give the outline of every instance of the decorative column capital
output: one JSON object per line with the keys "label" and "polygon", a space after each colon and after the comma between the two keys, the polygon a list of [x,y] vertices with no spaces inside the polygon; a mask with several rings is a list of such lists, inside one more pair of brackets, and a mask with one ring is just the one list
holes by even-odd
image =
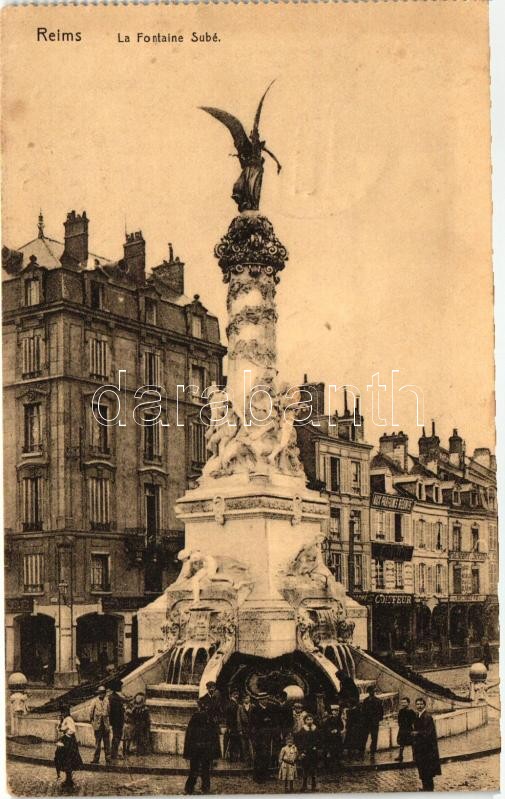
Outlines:
{"label": "decorative column capital", "polygon": [[279,282],[278,272],[284,269],[288,256],[287,250],[275,235],[273,226],[266,216],[255,213],[247,212],[234,218],[230,225],[227,233],[215,247],[215,254],[223,274],[224,283],[229,283],[232,274],[241,274],[246,268],[252,276],[258,276],[263,272],[267,275],[273,275],[275,283]]}

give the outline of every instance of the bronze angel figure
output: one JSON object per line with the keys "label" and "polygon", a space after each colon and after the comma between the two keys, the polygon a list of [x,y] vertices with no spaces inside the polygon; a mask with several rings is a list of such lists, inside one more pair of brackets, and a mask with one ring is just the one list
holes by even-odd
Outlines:
{"label": "bronze angel figure", "polygon": [[264,166],[263,150],[276,162],[278,174],[281,169],[281,165],[273,153],[265,145],[265,141],[260,140],[259,129],[259,123],[264,100],[273,82],[267,88],[260,101],[254,120],[254,124],[250,137],[248,137],[241,122],[235,117],[227,112],[211,107],[200,107],[205,111],[224,124],[232,135],[242,171],[233,187],[232,198],[236,203],[240,212],[248,210],[258,210],[260,198]]}

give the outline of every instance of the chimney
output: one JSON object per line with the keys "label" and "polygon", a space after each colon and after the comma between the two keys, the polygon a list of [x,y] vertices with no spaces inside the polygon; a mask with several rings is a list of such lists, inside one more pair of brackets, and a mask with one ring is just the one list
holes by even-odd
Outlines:
{"label": "chimney", "polygon": [[124,256],[125,270],[138,285],[143,285],[145,281],[145,241],[140,230],[126,235],[126,240],[124,244]]}
{"label": "chimney", "polygon": [[174,256],[173,244],[170,241],[168,245],[169,251],[169,261],[164,260],[162,264],[153,268],[152,272],[155,277],[162,281],[167,288],[178,296],[184,294],[184,270],[185,264],[180,260],[178,256]]}
{"label": "chimney", "polygon": [[84,210],[82,215],[77,214],[73,209],[68,215],[64,224],[65,234],[65,240],[64,251],[60,261],[65,265],[73,265],[75,266],[86,263],[88,259],[88,225],[89,221]]}
{"label": "chimney", "polygon": [[383,434],[379,440],[379,451],[397,463],[404,472],[408,472],[408,435],[401,431],[399,433]]}
{"label": "chimney", "polygon": [[419,455],[420,461],[424,464],[432,464],[438,461],[440,454],[440,439],[436,434],[435,425],[435,421],[432,419],[432,429],[431,436],[426,436],[424,427],[423,430],[423,435],[418,439]]}
{"label": "chimney", "polygon": [[458,430],[453,428],[453,434],[449,438],[449,450],[450,454],[457,454],[461,455],[463,452],[463,440],[458,434]]}

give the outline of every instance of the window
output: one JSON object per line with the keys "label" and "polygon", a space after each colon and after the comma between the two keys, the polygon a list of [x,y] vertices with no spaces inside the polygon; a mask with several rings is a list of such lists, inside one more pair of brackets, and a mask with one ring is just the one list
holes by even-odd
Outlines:
{"label": "window", "polygon": [[330,555],[330,561],[329,566],[337,582],[343,583],[343,557],[341,553],[331,552]]}
{"label": "window", "polygon": [[489,504],[489,508],[492,510],[496,510],[496,493],[494,489],[490,488],[488,492]]}
{"label": "window", "polygon": [[480,574],[478,566],[473,566],[471,573],[471,578],[472,594],[480,594]]}
{"label": "window", "polygon": [[460,505],[461,503],[461,495],[459,489],[457,489],[457,488],[453,490],[452,500],[454,505]]}
{"label": "window", "polygon": [[39,304],[41,300],[40,297],[41,294],[40,289],[40,281],[38,277],[32,277],[25,280],[25,306],[33,306]]}
{"label": "window", "polygon": [[354,541],[361,542],[361,532],[362,534],[361,525],[361,512],[356,510],[352,510],[350,516],[350,532],[353,536]]}
{"label": "window", "polygon": [[376,522],[375,531],[375,538],[378,540],[385,540],[386,536],[386,523],[385,525],[386,514],[383,510],[379,510],[374,511],[375,515]]}
{"label": "window", "polygon": [[108,408],[107,404],[94,402],[92,408],[92,412],[90,420],[91,429],[91,433],[90,437],[92,454],[109,455],[109,430],[106,422],[109,417]]}
{"label": "window", "polygon": [[426,541],[425,520],[421,519],[417,521],[418,539],[418,548],[426,548]]}
{"label": "window", "polygon": [[41,443],[41,436],[40,415],[41,407],[38,403],[24,405],[24,437],[23,452],[28,453],[38,452],[42,450]]}
{"label": "window", "polygon": [[30,337],[26,337],[22,339],[22,377],[27,378],[31,378],[40,375],[41,371],[41,350],[40,335],[35,335]]}
{"label": "window", "polygon": [[105,531],[110,529],[110,500],[109,479],[105,477],[93,477],[89,479],[89,513],[91,529]]}
{"label": "window", "polygon": [[462,594],[462,570],[460,565],[454,565],[453,570],[453,594]]}
{"label": "window", "polygon": [[151,298],[145,297],[145,324],[156,325],[157,323],[157,302]]}
{"label": "window", "polygon": [[363,577],[362,554],[353,555],[354,559],[353,567],[354,565],[354,578],[353,582],[354,584],[354,589],[361,590],[363,589]]}
{"label": "window", "polygon": [[437,504],[441,502],[440,490],[439,486],[435,485],[433,487],[433,499],[434,503],[438,503]]}
{"label": "window", "polygon": [[479,552],[479,526],[475,525],[471,528],[472,542],[472,552]]}
{"label": "window", "polygon": [[377,589],[384,589],[385,585],[385,581],[384,572],[385,565],[384,560],[379,559],[375,559],[374,563],[375,565],[375,580]]}
{"label": "window", "polygon": [[329,475],[330,479],[329,490],[333,492],[338,492],[340,489],[340,459],[336,457],[329,457]]}
{"label": "window", "polygon": [[160,357],[158,353],[154,352],[144,352],[144,379],[146,385],[150,385],[157,386],[161,384],[161,380]]}
{"label": "window", "polygon": [[489,524],[489,551],[497,551],[497,528],[495,524]]}
{"label": "window", "polygon": [[435,587],[436,593],[440,594],[445,592],[445,583],[444,566],[441,564],[436,564],[436,583]]}
{"label": "window", "polygon": [[205,434],[206,432],[206,426],[199,421],[191,421],[190,431],[191,459],[194,467],[199,468],[203,467],[206,461],[206,455],[207,451]]}
{"label": "window", "polygon": [[44,553],[32,553],[23,555],[23,589],[24,593],[43,593],[44,589]]}
{"label": "window", "polygon": [[361,491],[361,463],[358,461],[351,461],[351,486],[353,493],[359,494]]}
{"label": "window", "polygon": [[396,543],[402,542],[404,540],[403,529],[403,517],[401,513],[396,513],[394,517],[394,539]]}
{"label": "window", "polygon": [[444,550],[443,531],[443,526],[441,522],[436,523],[436,550]]}
{"label": "window", "polygon": [[28,531],[33,531],[42,530],[42,477],[25,477],[22,482],[23,520],[23,530]]}
{"label": "window", "polygon": [[330,507],[330,532],[334,537],[341,538],[341,521],[340,508]]}
{"label": "window", "polygon": [[191,370],[191,378],[190,382],[193,387],[192,390],[193,397],[197,399],[201,399],[202,393],[206,387],[206,383],[205,368],[197,365],[192,365]]}
{"label": "window", "polygon": [[144,446],[144,459],[147,460],[152,461],[160,458],[160,438],[159,433],[160,427],[156,415],[153,413],[144,413],[143,418]]}
{"label": "window", "polygon": [[471,491],[470,494],[470,504],[472,507],[476,507],[478,503],[479,496],[477,491]]}
{"label": "window", "polygon": [[94,338],[89,341],[90,349],[90,376],[94,378],[107,378],[108,374],[107,351],[107,341]]}
{"label": "window", "polygon": [[90,295],[91,293],[91,308],[95,310],[101,310],[103,307],[103,285],[95,281],[92,281]]}
{"label": "window", "polygon": [[203,330],[203,321],[201,317],[197,316],[192,316],[191,323],[191,328],[192,336],[196,338],[202,338]]}
{"label": "window", "polygon": [[417,485],[417,498],[420,500],[425,500],[426,497],[425,488],[424,484],[422,482],[418,482]]}
{"label": "window", "polygon": [[111,590],[110,579],[110,558],[109,554],[96,553],[92,553],[91,558],[91,591],[98,591],[107,592]]}
{"label": "window", "polygon": [[156,541],[158,533],[161,527],[160,500],[160,486],[153,484],[147,484],[144,489],[145,503],[146,540],[149,546]]}
{"label": "window", "polygon": [[395,588],[400,589],[404,589],[404,565],[402,561],[395,561],[394,564],[395,584]]}
{"label": "window", "polygon": [[459,552],[461,551],[462,544],[462,540],[461,525],[457,523],[453,525],[452,534],[453,544],[452,549]]}
{"label": "window", "polygon": [[418,589],[420,594],[426,594],[426,567],[424,563],[420,563],[418,569],[419,578],[419,582]]}
{"label": "window", "polygon": [[489,585],[489,593],[497,593],[498,576],[498,572],[496,560],[489,559],[488,563]]}

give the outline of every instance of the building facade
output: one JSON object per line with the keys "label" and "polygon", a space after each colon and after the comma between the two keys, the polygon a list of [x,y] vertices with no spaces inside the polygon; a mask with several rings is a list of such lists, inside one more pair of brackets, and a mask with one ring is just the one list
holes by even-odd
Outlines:
{"label": "building facade", "polygon": [[[371,649],[380,655],[392,655],[419,666],[431,666],[466,663],[481,656],[483,641],[488,640],[497,655],[498,639],[496,466],[489,449],[477,449],[471,457],[466,455],[464,443],[455,429],[447,449],[441,446],[433,424],[431,436],[421,435],[417,457],[408,452],[408,436],[400,432],[380,437],[379,452],[371,461],[371,518],[373,591],[389,585],[389,593],[395,596],[388,613],[371,601]],[[377,548],[377,536],[397,540],[400,536],[400,511],[407,550],[404,559],[397,548],[393,557]],[[393,581],[393,576],[403,571],[403,579]]]}
{"label": "building facade", "polygon": [[304,380],[302,398],[311,397],[311,416],[306,422],[298,424],[296,429],[301,458],[307,475],[309,487],[327,493],[329,500],[329,515],[326,540],[326,558],[329,566],[338,581],[342,583],[350,594],[365,591],[369,588],[371,579],[370,558],[370,496],[369,467],[371,446],[364,441],[364,419],[357,407],[355,424],[354,411],[349,410],[345,393],[343,414],[325,415],[325,384],[311,384]]}
{"label": "building facade", "polygon": [[[127,235],[122,259],[112,261],[89,253],[87,215],[71,212],[67,216],[63,243],[46,236],[41,216],[37,238],[16,250],[3,247],[4,447],[4,483],[6,627],[7,671],[23,671],[31,679],[67,685],[129,661],[136,653],[136,611],[157,596],[177,572],[177,553],[183,546],[183,528],[174,515],[174,502],[198,476],[206,457],[205,429],[200,417],[202,388],[221,381],[223,353],[217,319],[206,311],[196,294],[192,300],[184,295],[184,264],[170,252],[168,260],[146,272],[145,242],[140,231]],[[158,386],[159,394],[146,394],[145,386]]]}

